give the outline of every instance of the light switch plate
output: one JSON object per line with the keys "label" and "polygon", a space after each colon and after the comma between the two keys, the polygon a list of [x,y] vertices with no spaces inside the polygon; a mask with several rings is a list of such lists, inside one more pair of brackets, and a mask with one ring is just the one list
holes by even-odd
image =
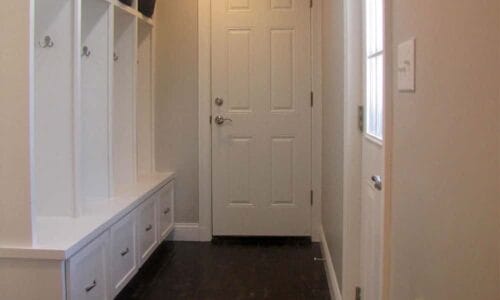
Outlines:
{"label": "light switch plate", "polygon": [[415,61],[416,57],[415,52],[415,45],[416,41],[414,38],[399,45],[398,50],[398,87],[399,91],[410,92],[415,92]]}

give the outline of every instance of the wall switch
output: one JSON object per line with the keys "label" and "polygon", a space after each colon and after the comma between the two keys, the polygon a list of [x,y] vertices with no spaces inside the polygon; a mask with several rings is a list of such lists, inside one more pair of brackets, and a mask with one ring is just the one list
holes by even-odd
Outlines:
{"label": "wall switch", "polygon": [[416,57],[415,52],[415,39],[412,39],[399,45],[398,50],[398,87],[399,91],[411,92],[415,92],[415,61]]}

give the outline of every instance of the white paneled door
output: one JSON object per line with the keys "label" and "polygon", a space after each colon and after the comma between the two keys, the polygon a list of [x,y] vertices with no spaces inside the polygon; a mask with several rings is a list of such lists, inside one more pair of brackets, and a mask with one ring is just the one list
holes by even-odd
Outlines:
{"label": "white paneled door", "polygon": [[365,8],[365,80],[365,123],[362,141],[362,156],[361,207],[361,258],[360,256],[362,298],[372,300],[382,299],[383,286],[383,247],[384,199],[383,195],[384,153],[384,113],[384,89],[385,85],[384,68],[385,61],[384,42],[384,0],[365,0],[364,4]]}
{"label": "white paneled door", "polygon": [[213,235],[267,236],[309,236],[311,232],[311,39],[310,23],[311,13],[309,0],[212,0],[212,89],[213,223]]}

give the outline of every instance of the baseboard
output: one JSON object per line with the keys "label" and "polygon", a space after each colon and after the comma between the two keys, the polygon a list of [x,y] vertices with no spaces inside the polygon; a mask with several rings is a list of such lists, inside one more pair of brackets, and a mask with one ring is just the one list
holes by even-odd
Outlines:
{"label": "baseboard", "polygon": [[210,242],[212,239],[212,232],[209,228],[202,226],[199,227],[200,241],[203,242]]}
{"label": "baseboard", "polygon": [[200,241],[200,228],[198,223],[176,223],[174,227],[174,230],[169,238],[169,240],[180,241]]}
{"label": "baseboard", "polygon": [[325,266],[328,282],[330,293],[333,296],[334,300],[342,300],[342,297],[336,273],[334,267],[332,259],[323,229],[323,228],[320,229],[321,243],[321,249],[323,257],[325,260]]}

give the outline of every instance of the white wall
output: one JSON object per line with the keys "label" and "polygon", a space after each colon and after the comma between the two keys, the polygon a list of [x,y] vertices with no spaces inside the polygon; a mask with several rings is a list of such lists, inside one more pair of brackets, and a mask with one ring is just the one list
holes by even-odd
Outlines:
{"label": "white wall", "polygon": [[197,28],[198,6],[198,0],[159,0],[155,11],[156,25],[156,96],[156,166],[159,171],[172,170],[177,171],[176,190],[176,222],[198,222],[198,33]]}
{"label": "white wall", "polygon": [[343,0],[334,0],[332,1],[323,1],[322,12],[322,45],[323,119],[322,181],[322,215],[323,227],[336,273],[340,286],[342,286],[343,238],[343,150],[344,94],[344,51]]}
{"label": "white wall", "polygon": [[499,108],[500,2],[496,0],[415,0],[393,1],[393,40],[396,45],[412,37],[417,37],[417,91],[413,94],[394,92],[394,136],[392,220],[392,276],[391,299],[481,299],[497,299],[500,295],[499,258],[499,201],[500,195],[499,172]]}

